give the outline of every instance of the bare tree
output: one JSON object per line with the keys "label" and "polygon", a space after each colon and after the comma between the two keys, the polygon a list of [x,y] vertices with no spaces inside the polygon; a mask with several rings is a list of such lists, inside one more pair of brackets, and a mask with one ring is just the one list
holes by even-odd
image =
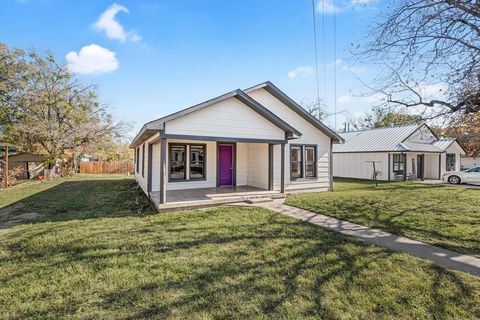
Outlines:
{"label": "bare tree", "polygon": [[370,32],[370,40],[366,48],[358,48],[354,50],[362,61],[383,65],[383,70],[376,80],[375,90],[386,95],[389,102],[419,109],[429,119],[454,113],[461,114],[480,112],[480,5],[478,1],[466,0],[411,0],[407,1],[391,0],[385,7],[386,13]]}
{"label": "bare tree", "polygon": [[318,100],[311,102],[303,100],[300,103],[301,106],[314,117],[320,121],[324,120],[327,116],[329,116],[325,110],[326,106],[321,99],[318,99]]}

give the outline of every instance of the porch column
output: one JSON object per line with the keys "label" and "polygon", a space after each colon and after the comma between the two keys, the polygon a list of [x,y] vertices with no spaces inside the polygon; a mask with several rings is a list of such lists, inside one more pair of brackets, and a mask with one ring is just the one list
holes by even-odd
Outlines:
{"label": "porch column", "polygon": [[273,177],[274,175],[273,170],[274,164],[273,153],[274,155],[273,149],[274,151],[274,146],[273,144],[269,144],[268,147],[268,157],[269,161],[268,176],[268,190],[271,191],[274,189]]}
{"label": "porch column", "polygon": [[159,203],[162,204],[166,203],[166,183],[167,179],[166,177],[167,171],[166,164],[167,166],[166,155],[167,151],[166,144],[166,138],[161,138],[160,141],[160,194],[160,199]]}
{"label": "porch column", "polygon": [[287,145],[284,143],[282,143],[281,146],[281,193],[285,193],[285,149]]}

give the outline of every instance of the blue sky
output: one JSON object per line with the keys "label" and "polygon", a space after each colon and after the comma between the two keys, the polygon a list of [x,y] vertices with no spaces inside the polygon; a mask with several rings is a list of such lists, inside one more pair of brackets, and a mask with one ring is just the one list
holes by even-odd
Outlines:
{"label": "blue sky", "polygon": [[[51,51],[59,60],[70,64],[70,68],[83,83],[98,83],[101,102],[108,104],[115,119],[133,122],[133,133],[145,122],[200,102],[237,88],[245,88],[269,79],[298,102],[316,100],[316,91],[311,0],[277,1],[270,0],[216,1],[203,0],[119,1],[21,0],[0,0],[0,41],[15,47]],[[337,62],[334,58],[332,1],[325,0],[322,13],[322,2],[317,3],[316,11],[319,52],[321,98],[327,102],[330,112],[334,112],[333,65],[337,65],[337,109],[356,115],[370,108],[372,98],[358,97],[365,90],[356,77],[368,82],[373,73],[371,67],[352,63],[348,49],[351,43],[361,43],[381,4],[373,0],[337,0]],[[322,18],[325,18],[325,43],[322,43]],[[338,128],[345,119],[345,115],[338,115]],[[333,127],[334,118],[330,117],[326,122]],[[324,69],[327,84],[322,83]]]}

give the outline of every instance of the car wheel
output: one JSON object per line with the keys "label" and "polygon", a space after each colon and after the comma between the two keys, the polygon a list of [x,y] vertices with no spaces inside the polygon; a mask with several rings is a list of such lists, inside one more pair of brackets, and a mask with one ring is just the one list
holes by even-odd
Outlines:
{"label": "car wheel", "polygon": [[448,178],[448,182],[451,184],[460,184],[461,182],[461,181],[460,177],[456,176],[457,175],[453,175]]}

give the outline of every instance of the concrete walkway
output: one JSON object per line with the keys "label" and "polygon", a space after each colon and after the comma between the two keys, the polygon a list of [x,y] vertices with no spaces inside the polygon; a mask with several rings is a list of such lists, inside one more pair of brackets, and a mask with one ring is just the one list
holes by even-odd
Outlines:
{"label": "concrete walkway", "polygon": [[430,245],[404,237],[393,235],[378,229],[371,228],[341,220],[283,204],[283,198],[272,202],[260,203],[256,205],[323,227],[348,235],[358,237],[368,242],[373,244],[387,247],[391,249],[404,252],[420,258],[430,260],[441,266],[466,272],[476,276],[480,276],[480,259],[441,248]]}

